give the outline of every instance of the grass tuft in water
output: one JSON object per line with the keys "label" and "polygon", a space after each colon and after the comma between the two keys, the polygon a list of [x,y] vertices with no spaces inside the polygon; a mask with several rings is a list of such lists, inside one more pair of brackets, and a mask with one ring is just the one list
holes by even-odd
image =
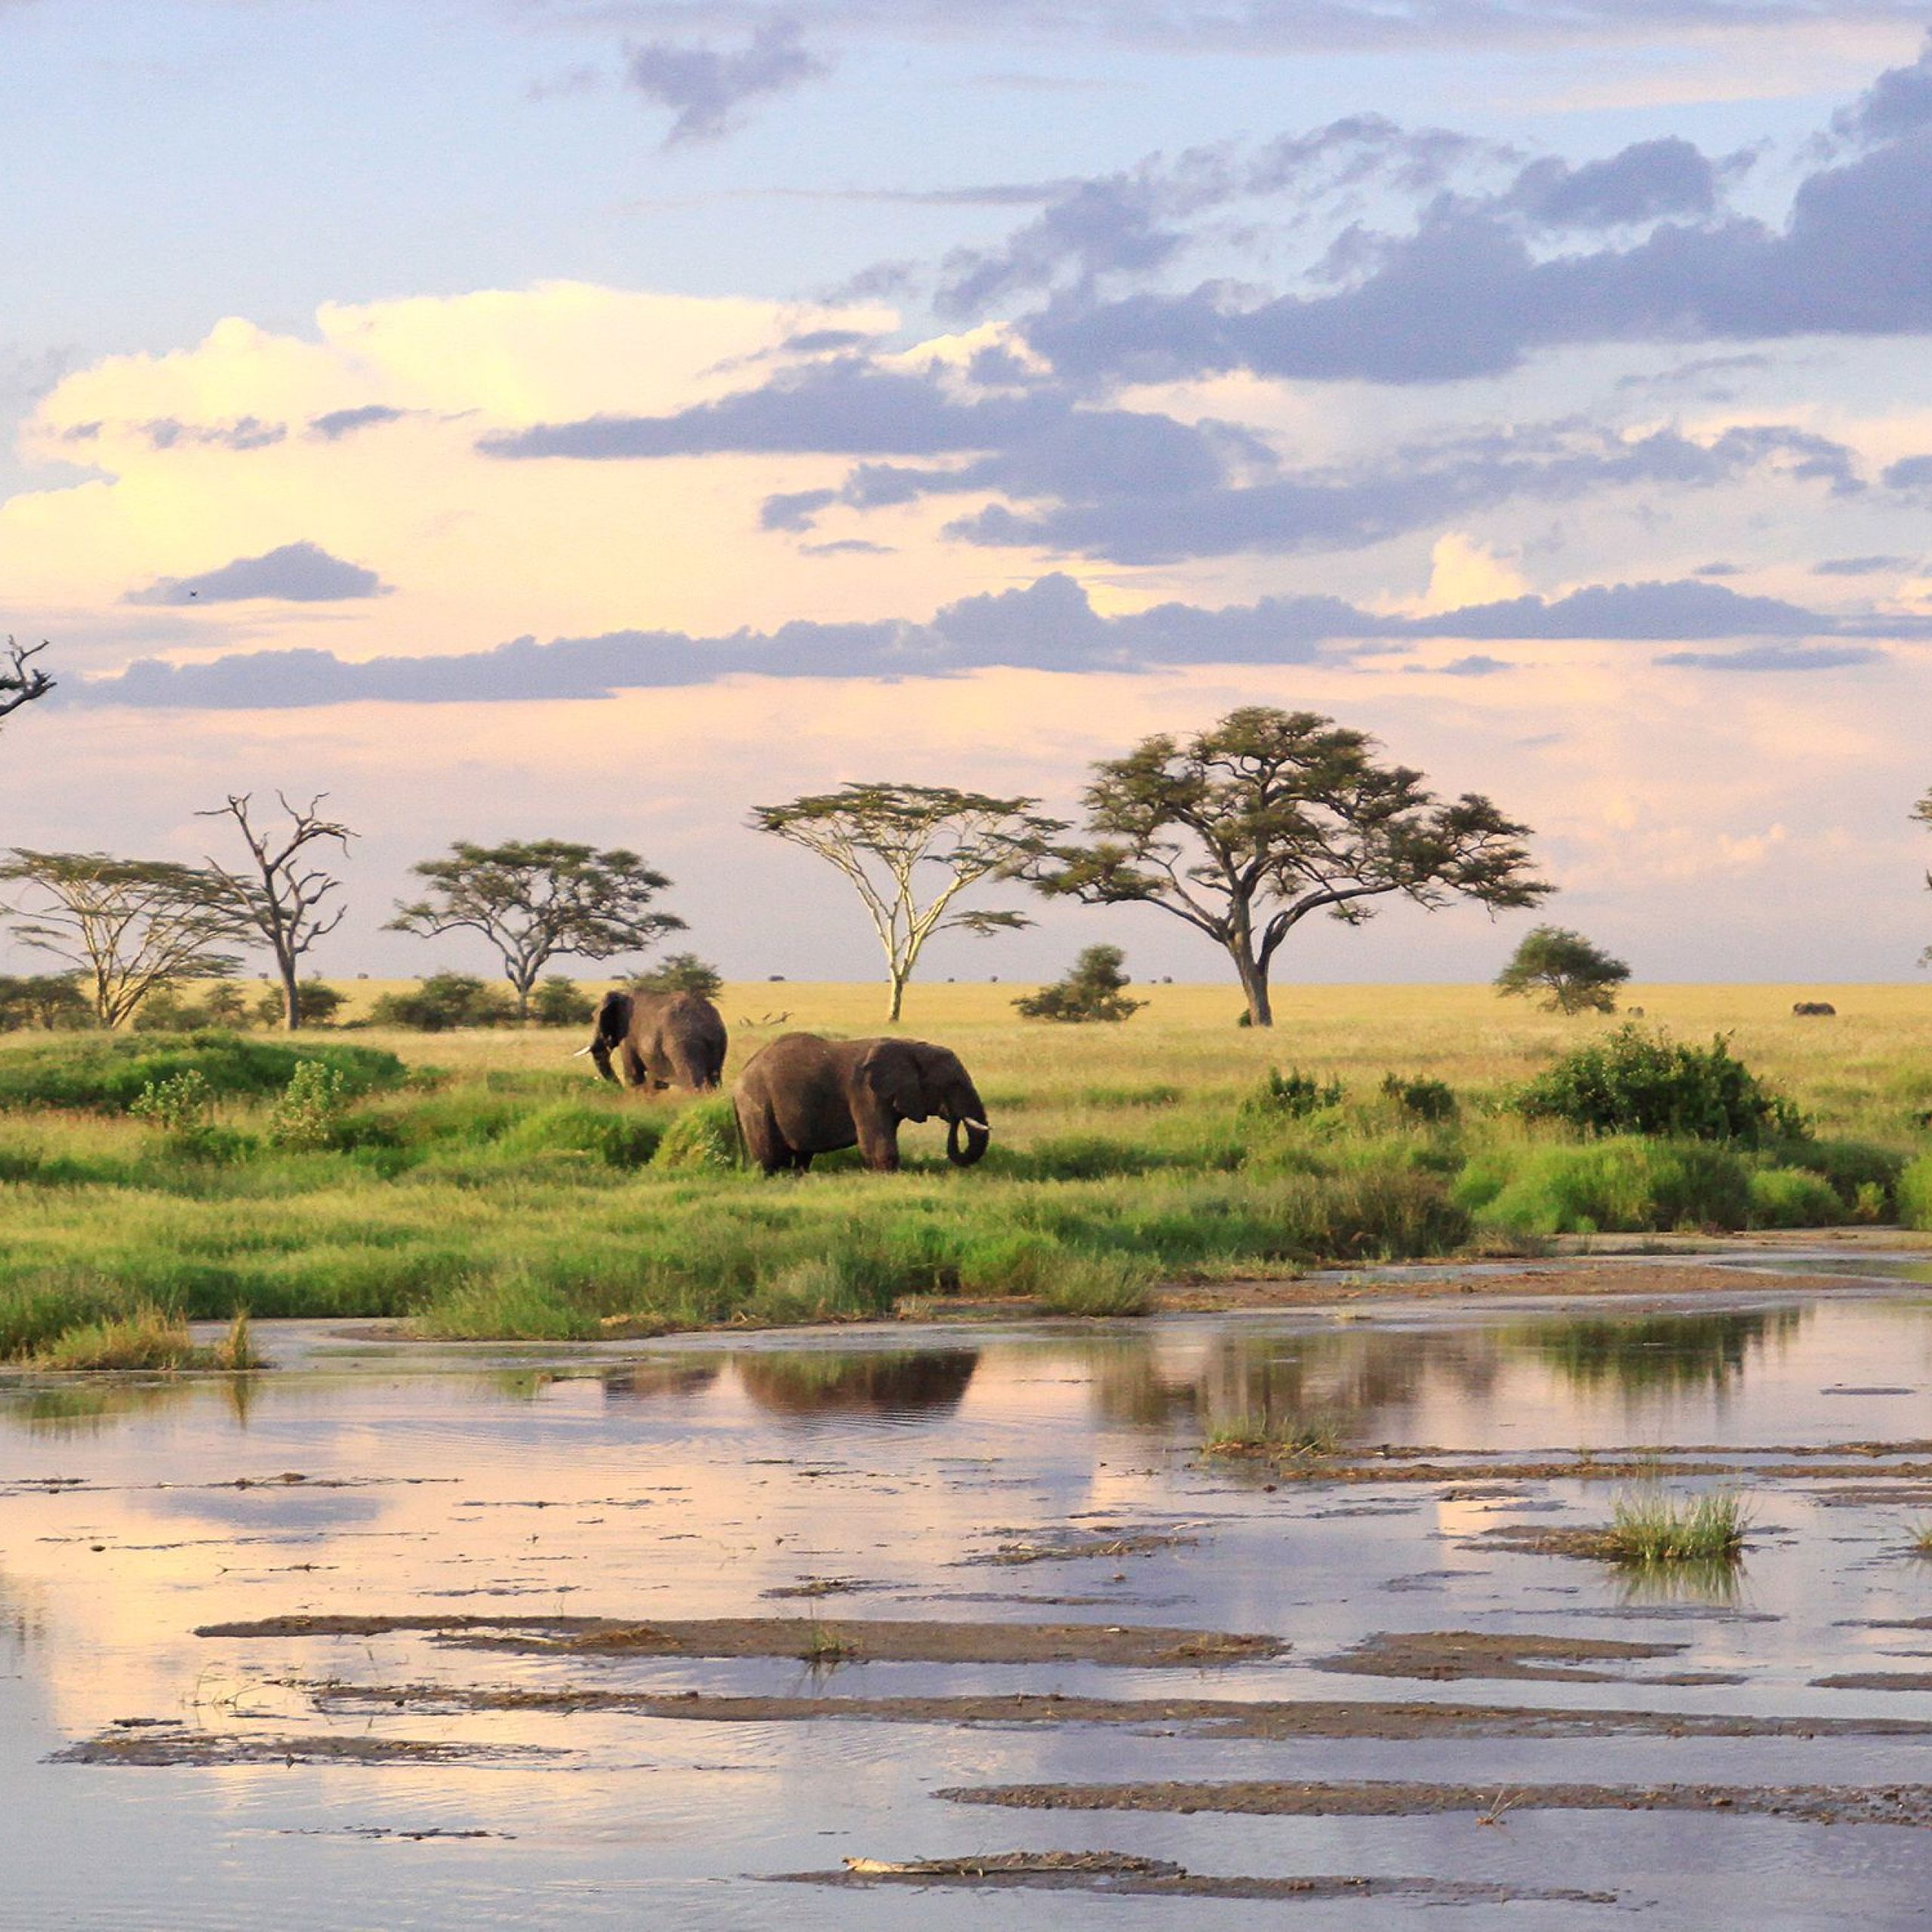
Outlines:
{"label": "grass tuft in water", "polygon": [[122,1315],[106,1316],[66,1329],[31,1358],[32,1367],[54,1371],[169,1371],[200,1365],[205,1358],[192,1344],[186,1321],[178,1315],[152,1303],[143,1303]]}
{"label": "grass tuft in water", "polygon": [[1622,1494],[1614,1505],[1606,1552],[1614,1561],[1640,1564],[1734,1560],[1741,1550],[1749,1516],[1743,1500],[1733,1491],[1715,1491],[1688,1499],[1670,1496],[1660,1489],[1647,1487]]}
{"label": "grass tuft in water", "polygon": [[1909,1553],[1915,1558],[1932,1560],[1932,1523],[1921,1520],[1909,1524],[1907,1530],[1907,1546]]}
{"label": "grass tuft in water", "polygon": [[1291,1456],[1309,1457],[1333,1455],[1340,1447],[1340,1431],[1332,1421],[1311,1417],[1263,1418],[1243,1417],[1230,1420],[1211,1429],[1203,1443],[1204,1454],[1234,1457]]}

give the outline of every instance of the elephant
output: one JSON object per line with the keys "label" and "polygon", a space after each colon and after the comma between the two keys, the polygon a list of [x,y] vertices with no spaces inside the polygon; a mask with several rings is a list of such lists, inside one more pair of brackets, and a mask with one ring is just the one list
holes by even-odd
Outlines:
{"label": "elephant", "polygon": [[1836,1009],[1832,1003],[1823,1001],[1801,1001],[1794,1004],[1791,1011],[1795,1017],[1836,1017]]}
{"label": "elephant", "polygon": [[858,1145],[867,1168],[884,1173],[898,1170],[897,1131],[901,1121],[922,1121],[935,1114],[949,1122],[946,1155],[956,1166],[971,1166],[984,1155],[991,1133],[980,1096],[958,1057],[943,1047],[897,1038],[832,1041],[810,1033],[792,1033],[771,1042],[755,1056],[734,1084],[732,1100],[749,1158],[768,1175],[785,1169],[803,1174],[816,1155]]}
{"label": "elephant", "polygon": [[727,1050],[727,1031],[716,1008],[702,995],[688,992],[663,992],[614,989],[606,995],[596,1016],[594,1038],[580,1053],[593,1057],[603,1078],[634,1088],[678,1086],[695,1091],[718,1088]]}

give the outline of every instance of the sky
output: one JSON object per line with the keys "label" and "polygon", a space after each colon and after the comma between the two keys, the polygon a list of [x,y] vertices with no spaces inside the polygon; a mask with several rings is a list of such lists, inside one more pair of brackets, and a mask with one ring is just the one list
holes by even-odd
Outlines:
{"label": "sky", "polygon": [[[38,641],[60,688],[0,727],[0,846],[232,860],[206,811],[232,793],[315,795],[355,829],[344,926],[312,957],[325,974],[485,967],[472,945],[383,932],[414,863],[460,840],[556,837],[638,850],[667,875],[688,944],[735,977],[866,978],[879,961],[858,902],[822,863],[748,828],[750,808],[860,779],[1023,794],[1072,817],[1092,762],[1255,703],[1317,712],[1367,731],[1445,795],[1479,791],[1523,822],[1555,897],[1539,915],[1392,909],[1361,928],[1305,924],[1277,962],[1278,982],[1486,979],[1537,916],[1581,929],[1650,981],[1909,980],[1932,929],[1926,834],[1909,812],[1932,783],[1932,15],[1884,0],[0,0],[8,298],[0,340],[0,627]],[[1005,888],[978,903],[1026,906],[1029,931],[936,942],[928,975],[1038,980],[1102,940],[1124,946],[1134,977],[1221,977],[1211,945],[1155,910],[1048,905]]]}

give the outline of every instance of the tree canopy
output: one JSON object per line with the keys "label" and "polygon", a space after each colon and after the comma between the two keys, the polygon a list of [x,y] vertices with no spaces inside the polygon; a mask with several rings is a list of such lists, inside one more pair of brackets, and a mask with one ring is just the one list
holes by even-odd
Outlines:
{"label": "tree canopy", "polygon": [[985,936],[1033,923],[1018,911],[961,908],[955,904],[961,893],[986,878],[1014,874],[1063,826],[1032,811],[1038,801],[1029,797],[1001,798],[948,788],[888,783],[848,783],[836,791],[753,809],[753,826],[811,851],[835,867],[855,888],[873,924],[888,964],[890,989],[888,1020],[896,1023],[902,1016],[904,990],[926,943],[937,932],[955,929]]}
{"label": "tree canopy", "polygon": [[125,1023],[152,993],[183,978],[227,977],[240,963],[229,947],[252,943],[224,880],[214,872],[168,861],[120,860],[99,853],[51,854],[14,848],[10,863],[0,866],[0,883],[28,888],[29,902],[7,907],[21,943],[60,958],[78,972],[99,1025],[112,1028]]}
{"label": "tree canopy", "polygon": [[1318,715],[1255,706],[1239,709],[1191,739],[1151,736],[1124,758],[1100,762],[1085,794],[1088,842],[1059,844],[1029,869],[1038,890],[1094,904],[1149,903],[1180,919],[1220,945],[1233,961],[1254,1025],[1272,1024],[1269,975],[1278,950],[1297,924],[1318,912],[1351,925],[1371,917],[1376,900],[1398,896],[1431,910],[1463,897],[1497,909],[1534,906],[1553,888],[1529,875],[1528,828],[1506,819],[1487,798],[1472,794],[1444,802],[1425,788],[1420,772],[1377,761],[1375,740]]}
{"label": "tree canopy", "polygon": [[487,846],[456,841],[448,857],[419,862],[411,870],[431,887],[422,900],[401,904],[386,929],[434,936],[464,929],[477,931],[497,950],[516,996],[518,1018],[528,1017],[531,993],[546,964],[555,957],[572,956],[599,960],[644,949],[666,933],[683,929],[684,921],[672,914],[651,910],[651,901],[671,882],[633,852],[618,848],[599,852],[590,846],[552,838]]}
{"label": "tree canopy", "polygon": [[1124,1022],[1147,1003],[1126,997],[1124,989],[1131,982],[1123,971],[1124,953],[1118,946],[1100,943],[1083,949],[1071,970],[1059,981],[1011,1002],[1023,1017],[1069,1023]]}
{"label": "tree canopy", "polygon": [[1629,979],[1631,969],[1574,931],[1541,924],[1526,935],[1494,983],[1499,994],[1506,996],[1537,997],[1544,1010],[1571,1014],[1585,1011],[1614,1012],[1618,989]]}

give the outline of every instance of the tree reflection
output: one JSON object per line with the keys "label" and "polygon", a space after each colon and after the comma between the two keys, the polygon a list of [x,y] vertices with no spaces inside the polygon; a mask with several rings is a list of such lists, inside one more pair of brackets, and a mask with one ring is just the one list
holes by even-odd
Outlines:
{"label": "tree reflection", "polygon": [[1627,1395],[1725,1389],[1740,1380],[1751,1354],[1774,1342],[1782,1347],[1798,1334],[1809,1312],[1800,1308],[1772,1310],[1643,1315],[1622,1318],[1592,1315],[1521,1324],[1504,1331],[1509,1346],[1552,1367],[1575,1389],[1589,1392],[1611,1386]]}
{"label": "tree reflection", "polygon": [[890,1353],[821,1351],[744,1355],[733,1364],[740,1385],[753,1402],[768,1412],[792,1416],[855,1413],[909,1417],[948,1414],[958,1406],[975,1372],[980,1357],[977,1350],[949,1349]]}

